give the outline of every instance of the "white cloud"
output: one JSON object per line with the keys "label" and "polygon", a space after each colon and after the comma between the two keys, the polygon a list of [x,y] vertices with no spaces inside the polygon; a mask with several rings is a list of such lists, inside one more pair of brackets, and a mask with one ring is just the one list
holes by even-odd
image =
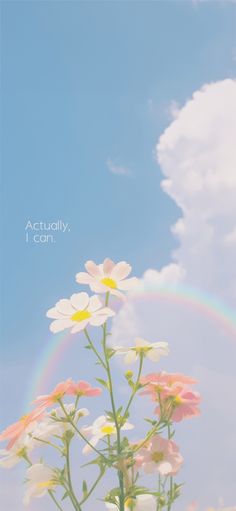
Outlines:
{"label": "white cloud", "polygon": [[116,175],[130,176],[131,175],[131,171],[127,167],[120,165],[115,164],[109,157],[106,163],[107,163],[108,170],[112,173]]}
{"label": "white cloud", "polygon": [[[206,305],[213,298],[235,307],[236,293],[236,146],[235,142],[236,124],[236,84],[234,80],[227,79],[219,82],[205,85],[202,89],[195,92],[160,138],[156,150],[157,158],[164,177],[162,184],[163,189],[181,209],[181,216],[171,230],[179,242],[179,247],[173,255],[173,262],[157,271],[150,269],[145,272],[136,294],[130,296],[130,301],[124,305],[114,324],[117,344],[130,341],[135,334],[151,340],[169,340],[171,355],[159,366],[170,371],[182,371],[198,377],[203,398],[201,418],[179,426],[178,439],[186,460],[183,477],[186,482],[182,499],[175,509],[181,511],[190,501],[198,500],[201,509],[216,505],[221,495],[227,505],[235,505],[235,486],[232,475],[235,453],[232,446],[236,443],[235,431],[236,411],[232,404],[232,389],[236,387],[235,363],[236,351],[236,339],[216,312],[212,315]],[[189,286],[199,289],[206,299],[205,303],[195,303],[183,296],[182,289]],[[132,327],[129,332],[129,316],[138,318],[138,322],[132,321]]]}

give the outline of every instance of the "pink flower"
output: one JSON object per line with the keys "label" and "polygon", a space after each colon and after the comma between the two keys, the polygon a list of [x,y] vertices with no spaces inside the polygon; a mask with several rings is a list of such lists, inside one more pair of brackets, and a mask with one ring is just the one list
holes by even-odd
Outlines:
{"label": "pink flower", "polygon": [[[200,397],[199,393],[191,391],[186,388],[182,388],[181,390],[177,389],[162,401],[162,411],[164,408],[164,415],[168,416],[170,412],[170,419],[175,422],[179,422],[184,419],[190,418],[194,416],[200,416],[200,410],[198,406],[200,402]],[[160,405],[154,411],[159,415],[161,414]]]}
{"label": "pink flower", "polygon": [[82,396],[91,397],[100,395],[102,391],[100,388],[94,387],[93,387],[88,383],[84,381],[79,381],[76,383],[72,382],[69,389],[68,393],[71,395]]}
{"label": "pink flower", "polygon": [[28,428],[31,424],[36,423],[37,420],[43,416],[44,412],[42,409],[37,409],[24,416],[17,422],[13,424],[8,427],[1,433],[0,437],[0,441],[7,440],[9,439],[10,441],[7,447],[8,450],[12,448],[12,447],[18,439]]}
{"label": "pink flower", "polygon": [[85,265],[87,272],[81,272],[76,275],[76,281],[81,284],[87,284],[90,286],[91,290],[97,293],[105,293],[109,291],[110,293],[124,299],[124,294],[120,291],[129,290],[137,284],[137,279],[133,278],[125,279],[130,273],[132,269],[130,265],[123,261],[116,264],[110,259],[106,258],[102,264],[96,264],[92,261],[87,261]]}
{"label": "pink flower", "polygon": [[158,435],[156,435],[148,442],[146,446],[140,449],[139,453],[136,458],[136,465],[137,469],[142,468],[146,474],[147,473],[159,472],[160,474],[165,476],[170,475],[175,475],[181,467],[183,462],[183,458],[179,452],[179,450],[177,446],[172,440],[168,440]]}
{"label": "pink flower", "polygon": [[149,394],[154,402],[158,402],[158,406],[154,411],[160,416],[162,412],[162,417],[178,422],[184,419],[199,415],[200,411],[198,406],[200,402],[200,394],[192,391],[189,387],[190,384],[198,383],[197,381],[190,377],[177,373],[169,374],[165,372],[159,373],[152,373],[141,379],[141,383],[146,385],[145,389],[141,394]]}
{"label": "pink flower", "polygon": [[59,383],[50,394],[40,396],[32,403],[38,405],[40,409],[49,407],[54,404],[65,395],[69,395],[71,387],[74,383],[71,378]]}

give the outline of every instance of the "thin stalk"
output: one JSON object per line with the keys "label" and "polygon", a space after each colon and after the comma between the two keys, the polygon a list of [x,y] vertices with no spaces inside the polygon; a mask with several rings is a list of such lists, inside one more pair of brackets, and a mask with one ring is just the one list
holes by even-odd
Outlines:
{"label": "thin stalk", "polygon": [[[170,476],[169,497],[168,505],[167,510],[167,511],[171,511],[171,509],[173,501],[173,478],[174,477]],[[171,437],[171,428],[169,423],[167,427],[168,429],[168,438],[170,441]]]}
{"label": "thin stalk", "polygon": [[[107,338],[106,323],[102,326],[103,330],[103,338],[102,343],[105,360],[106,366],[106,370],[108,378],[110,396],[113,415],[116,429],[117,437],[117,455],[120,456],[121,452],[121,443],[120,430],[120,426],[118,422],[114,397],[112,377],[110,368],[109,357],[107,356],[106,341]],[[120,511],[124,511],[125,496],[124,491],[124,478],[122,470],[118,470],[118,475],[120,488],[120,492],[119,501]],[[109,305],[108,304],[109,298],[109,293],[106,294],[105,306]]]}
{"label": "thin stalk", "polygon": [[63,403],[61,399],[58,399],[58,401],[67,419],[70,423],[79,436],[89,445],[92,450],[93,450],[101,457],[107,462],[108,461],[106,457],[97,449],[92,445],[89,441],[81,432],[74,423],[70,416],[68,415]]}
{"label": "thin stalk", "polygon": [[52,491],[53,490],[48,490],[48,494],[50,495],[56,506],[60,511],[63,511],[63,509],[58,502],[55,497]]}
{"label": "thin stalk", "polygon": [[44,440],[34,436],[32,438],[47,445],[49,445],[54,448],[58,450],[61,453],[59,454],[63,454],[63,452],[61,448],[55,444],[49,441]]}
{"label": "thin stalk", "polygon": [[71,477],[70,464],[70,446],[68,441],[66,441],[66,461],[67,475],[69,491],[69,495],[74,506],[76,511],[81,511],[81,507],[74,493]]}
{"label": "thin stalk", "polygon": [[90,496],[93,492],[98,484],[102,478],[104,474],[104,471],[102,471],[99,475],[98,477],[92,486],[87,494],[80,502],[80,506],[85,503]]}
{"label": "thin stalk", "polygon": [[136,381],[134,387],[127,405],[124,413],[123,415],[125,418],[127,414],[134,398],[138,390],[138,386],[140,378],[142,371],[144,357],[142,353],[140,356],[140,360],[138,373]]}
{"label": "thin stalk", "polygon": [[86,329],[85,328],[84,332],[89,344],[89,345],[95,354],[103,368],[106,369],[106,366],[102,358],[95,347]]}

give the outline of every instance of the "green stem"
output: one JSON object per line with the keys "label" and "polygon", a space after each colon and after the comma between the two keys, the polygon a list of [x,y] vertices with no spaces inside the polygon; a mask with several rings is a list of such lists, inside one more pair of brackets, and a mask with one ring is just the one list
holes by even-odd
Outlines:
{"label": "green stem", "polygon": [[156,434],[160,426],[162,421],[159,421],[149,432],[146,437],[137,447],[133,449],[133,453],[135,453],[141,449],[154,434]]}
{"label": "green stem", "polygon": [[65,444],[66,448],[66,461],[67,475],[69,491],[69,495],[72,502],[74,506],[76,511],[81,511],[81,507],[77,499],[73,489],[71,477],[70,464],[70,445],[69,441],[66,440]]}
{"label": "green stem", "polygon": [[142,372],[143,363],[144,357],[142,353],[140,356],[140,358],[139,369],[137,377],[136,382],[135,384],[129,400],[124,413],[123,416],[126,417],[128,413],[129,409],[136,394],[138,390],[140,377]]}
{"label": "green stem", "polygon": [[85,497],[80,501],[80,505],[84,504],[93,492],[98,484],[102,478],[105,472],[103,471],[101,471],[98,477],[94,483]]}
{"label": "green stem", "polygon": [[[110,396],[113,415],[116,429],[117,437],[117,454],[119,458],[122,450],[121,445],[120,426],[118,422],[114,397],[112,378],[111,373],[109,361],[109,357],[107,355],[106,341],[107,337],[107,329],[106,331],[107,324],[105,323],[102,328],[103,328],[103,338],[102,343],[105,360],[107,376],[108,376],[109,390]],[[118,474],[120,489],[119,503],[120,511],[124,511],[125,510],[124,506],[125,502],[124,485],[124,478],[122,470],[118,470]],[[107,306],[109,298],[109,293],[106,294],[105,306]]]}
{"label": "green stem", "polygon": [[34,436],[32,438],[47,445],[49,445],[54,448],[58,450],[61,453],[59,454],[63,454],[63,452],[61,448],[55,444],[49,441],[44,440]]}
{"label": "green stem", "polygon": [[58,502],[55,497],[52,491],[53,490],[48,490],[48,493],[51,497],[57,507],[60,511],[63,511],[63,509]]}
{"label": "green stem", "polygon": [[85,328],[84,332],[89,344],[89,345],[95,354],[103,368],[106,369],[106,366],[102,358],[95,347],[86,329]]}
{"label": "green stem", "polygon": [[[171,509],[173,501],[173,478],[174,477],[170,476],[170,480],[169,495],[169,499],[168,504],[167,511],[171,511]],[[171,428],[169,422],[167,427],[168,429],[168,438],[170,441],[171,437]]]}
{"label": "green stem", "polygon": [[93,450],[101,457],[107,462],[107,458],[97,449],[92,445],[89,441],[81,432],[74,423],[70,416],[68,415],[63,403],[61,399],[58,399],[58,401],[68,421],[72,426],[77,433],[90,447]]}

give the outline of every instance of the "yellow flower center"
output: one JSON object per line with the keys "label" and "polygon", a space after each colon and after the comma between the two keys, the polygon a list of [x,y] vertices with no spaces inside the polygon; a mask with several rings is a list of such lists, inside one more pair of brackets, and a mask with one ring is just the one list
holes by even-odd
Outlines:
{"label": "yellow flower center", "polygon": [[78,310],[71,316],[71,320],[77,322],[81,322],[91,317],[91,313],[89,311],[85,310]]}
{"label": "yellow flower center", "polygon": [[25,422],[29,416],[29,414],[27,414],[23,416],[20,418],[20,421]]}
{"label": "yellow flower center", "polygon": [[110,288],[115,289],[117,288],[117,283],[112,279],[108,277],[106,277],[101,280],[101,283]]}
{"label": "yellow flower center", "polygon": [[179,397],[178,395],[174,397],[174,405],[177,406],[181,405],[182,403],[182,398],[181,400],[180,395]]}
{"label": "yellow flower center", "polygon": [[136,353],[142,354],[140,353],[146,354],[149,350],[150,352],[151,347],[145,346],[146,347],[142,346],[137,347],[135,349]]}
{"label": "yellow flower center", "polygon": [[56,484],[54,481],[50,480],[46,481],[45,481],[37,483],[37,487],[40,489],[53,488],[57,485]]}
{"label": "yellow flower center", "polygon": [[111,435],[111,434],[115,433],[115,427],[112,425],[106,425],[101,428],[101,432],[107,435]]}
{"label": "yellow flower center", "polygon": [[129,510],[133,510],[135,505],[135,499],[133,498],[129,498],[125,501],[125,505]]}
{"label": "yellow flower center", "polygon": [[158,462],[163,461],[164,457],[164,453],[162,452],[157,451],[153,452],[151,457],[152,461],[156,462],[154,463],[160,463]]}

